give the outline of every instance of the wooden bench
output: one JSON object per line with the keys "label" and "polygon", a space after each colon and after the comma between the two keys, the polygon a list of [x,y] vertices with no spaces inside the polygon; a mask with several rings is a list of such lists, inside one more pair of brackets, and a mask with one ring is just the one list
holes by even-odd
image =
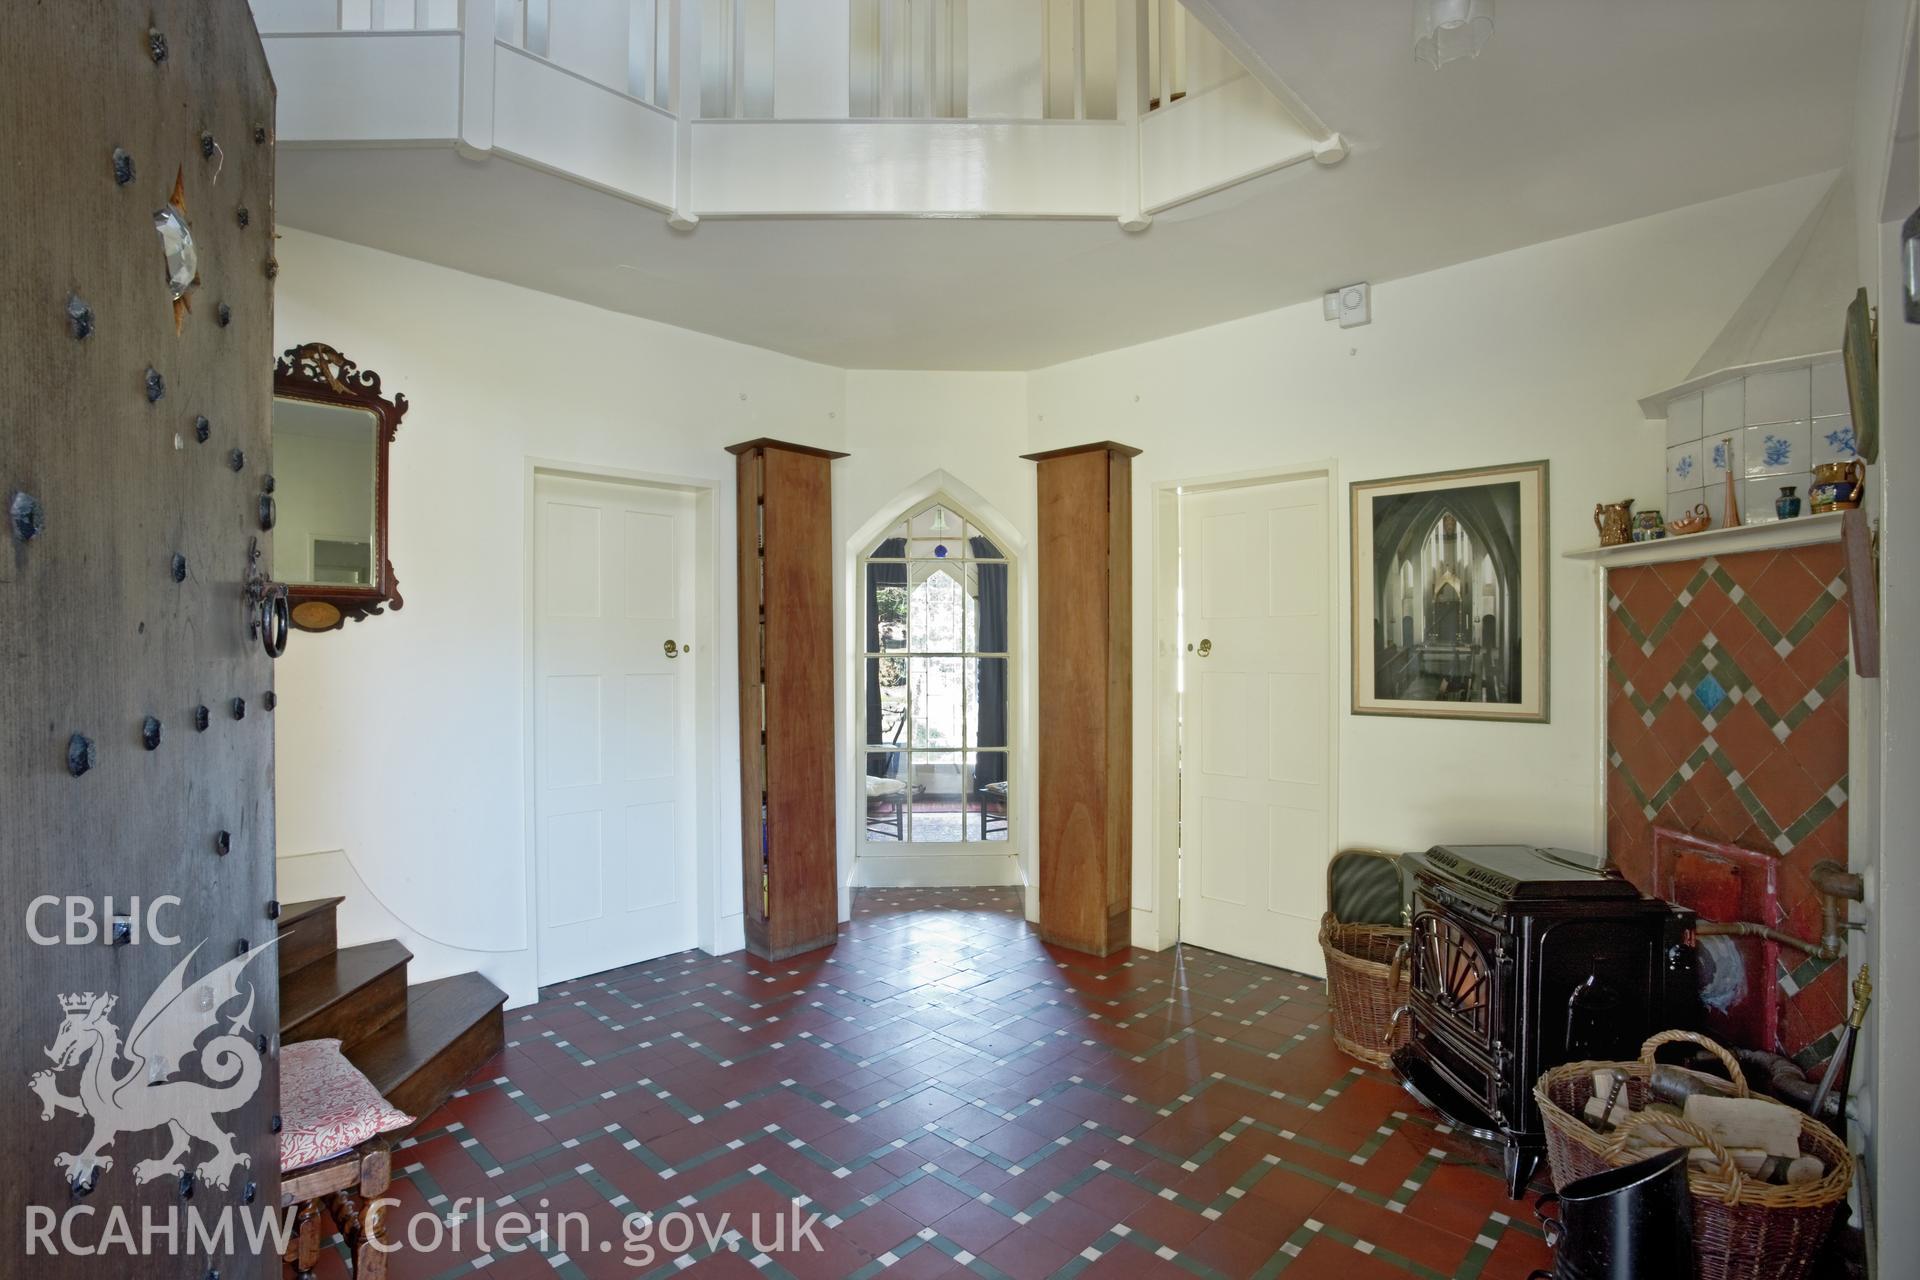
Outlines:
{"label": "wooden bench", "polygon": [[323,1238],[338,1230],[349,1249],[349,1273],[358,1280],[385,1280],[387,1253],[377,1246],[385,1243],[385,1206],[376,1202],[388,1192],[391,1178],[391,1152],[385,1137],[370,1140],[347,1154],[282,1175],[281,1206],[294,1211],[294,1227],[284,1259],[286,1271],[296,1280],[313,1280]]}

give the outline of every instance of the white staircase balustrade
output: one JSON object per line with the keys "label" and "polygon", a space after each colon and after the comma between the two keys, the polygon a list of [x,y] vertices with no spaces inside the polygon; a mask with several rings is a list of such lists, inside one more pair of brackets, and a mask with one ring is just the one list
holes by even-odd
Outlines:
{"label": "white staircase balustrade", "polygon": [[1347,153],[1338,135],[1255,80],[1179,0],[252,0],[280,94],[279,141],[292,147],[449,143],[471,157],[506,156],[664,212],[683,229],[706,217],[819,216],[981,216],[1115,218],[1137,231],[1159,213],[1273,169],[1311,159],[1333,164]]}

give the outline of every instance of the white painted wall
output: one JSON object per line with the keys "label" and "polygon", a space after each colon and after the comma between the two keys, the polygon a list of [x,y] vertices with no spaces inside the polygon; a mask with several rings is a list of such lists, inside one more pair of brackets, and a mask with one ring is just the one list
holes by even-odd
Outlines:
{"label": "white painted wall", "polygon": [[1546,457],[1552,462],[1551,724],[1526,726],[1345,716],[1341,728],[1340,842],[1414,849],[1449,840],[1513,839],[1591,848],[1603,843],[1597,796],[1601,736],[1598,606],[1592,568],[1557,553],[1594,542],[1592,504],[1627,497],[1658,506],[1664,487],[1657,425],[1641,421],[1636,398],[1675,380],[1740,302],[1831,180],[1822,175],[1379,286],[1371,327],[1341,331],[1311,303],[1034,372],[1028,385],[1034,450],[1111,437],[1146,451],[1135,462],[1135,940],[1172,939],[1154,843],[1152,486],[1160,482],[1334,460],[1342,492],[1354,480]]}
{"label": "white painted wall", "polygon": [[[398,937],[415,951],[415,980],[478,967],[521,1003],[534,997],[525,830],[526,510],[530,458],[696,479],[718,487],[720,601],[733,599],[733,463],[723,445],[764,434],[840,448],[844,421],[844,372],[284,228],[278,246],[277,347],[318,339],[338,347],[411,401],[392,450],[392,554],[405,609],[324,635],[295,634],[275,673],[280,898],[344,893],[343,940]],[[707,652],[719,673],[716,841],[723,863],[739,844],[736,774],[733,619],[728,607]],[[738,946],[740,878],[721,873],[701,936]]]}

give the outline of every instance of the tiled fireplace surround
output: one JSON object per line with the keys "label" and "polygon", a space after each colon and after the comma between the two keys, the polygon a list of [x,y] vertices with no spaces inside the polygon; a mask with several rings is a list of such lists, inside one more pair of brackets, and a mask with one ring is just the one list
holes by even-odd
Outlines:
{"label": "tiled fireplace surround", "polygon": [[[1821,859],[1848,862],[1849,634],[1841,547],[1831,543],[1610,569],[1607,596],[1608,845],[1616,862],[1644,891],[1659,892],[1652,875],[1653,831],[1659,826],[1777,856],[1779,920],[1761,921],[1813,941],[1821,936],[1821,904],[1808,879]],[[1816,960],[1782,948],[1778,965],[1780,1051],[1809,1067],[1829,1057],[1846,1007],[1846,965]]]}

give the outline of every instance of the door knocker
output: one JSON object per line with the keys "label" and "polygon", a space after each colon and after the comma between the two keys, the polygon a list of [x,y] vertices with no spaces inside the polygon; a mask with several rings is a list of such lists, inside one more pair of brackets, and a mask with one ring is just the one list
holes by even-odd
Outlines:
{"label": "door knocker", "polygon": [[248,566],[245,589],[249,618],[249,639],[259,639],[269,659],[276,659],[284,654],[291,627],[290,603],[287,585],[270,581],[260,566],[261,554],[258,537],[249,541]]}

